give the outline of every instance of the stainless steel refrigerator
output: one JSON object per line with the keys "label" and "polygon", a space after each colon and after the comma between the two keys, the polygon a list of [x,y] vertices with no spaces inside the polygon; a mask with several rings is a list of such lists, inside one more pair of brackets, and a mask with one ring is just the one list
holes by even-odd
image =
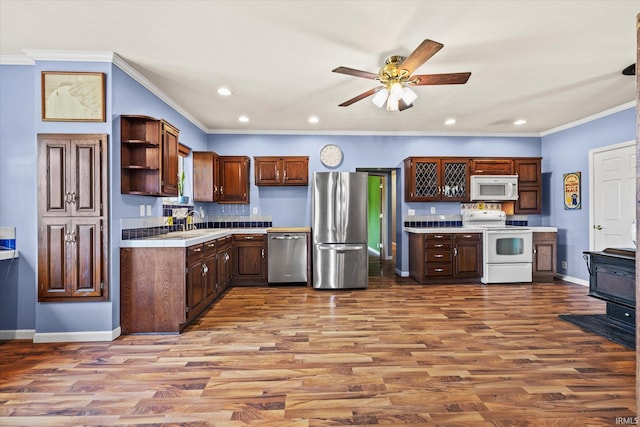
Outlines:
{"label": "stainless steel refrigerator", "polygon": [[320,289],[366,288],[368,284],[367,225],[367,210],[368,174],[359,172],[352,173],[344,172],[317,172],[313,174],[312,224],[313,246],[313,287]]}

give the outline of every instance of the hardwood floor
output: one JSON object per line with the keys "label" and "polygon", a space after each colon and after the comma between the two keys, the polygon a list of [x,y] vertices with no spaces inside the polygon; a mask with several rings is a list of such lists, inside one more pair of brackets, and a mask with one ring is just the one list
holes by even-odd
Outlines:
{"label": "hardwood floor", "polygon": [[630,422],[635,414],[635,352],[557,318],[562,313],[584,314],[604,312],[604,303],[588,297],[586,287],[565,283],[522,285],[417,285],[412,280],[393,276],[393,265],[372,263],[369,290],[318,291],[298,286],[234,288],[181,335],[124,336],[110,343],[35,344],[23,341],[0,342],[0,425],[121,425],[318,426],[351,425],[530,426],[612,426]]}

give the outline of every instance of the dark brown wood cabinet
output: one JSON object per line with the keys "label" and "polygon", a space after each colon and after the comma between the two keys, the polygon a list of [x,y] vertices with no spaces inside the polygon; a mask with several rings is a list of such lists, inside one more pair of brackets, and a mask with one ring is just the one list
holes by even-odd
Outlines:
{"label": "dark brown wood cabinet", "polygon": [[557,232],[533,232],[533,251],[532,280],[535,282],[553,282],[556,273],[557,255]]}
{"label": "dark brown wood cabinet", "polygon": [[249,204],[250,200],[249,175],[250,161],[249,157],[243,156],[219,156],[219,181],[220,185],[218,202],[232,204]]}
{"label": "dark brown wood cabinet", "polygon": [[107,300],[108,293],[108,235],[106,215],[108,211],[107,180],[107,135],[48,135],[38,135],[38,301],[84,301]]}
{"label": "dark brown wood cabinet", "polygon": [[469,160],[465,158],[441,158],[419,157],[411,157],[404,160],[405,180],[405,202],[435,201],[469,201]]}
{"label": "dark brown wood cabinet", "polygon": [[178,146],[179,130],[164,120],[142,115],[123,115],[120,120],[121,130],[121,194],[131,194],[161,196],[178,196]]}
{"label": "dark brown wood cabinet", "polygon": [[206,282],[205,278],[206,272],[204,261],[204,244],[192,245],[186,249],[186,308],[185,313],[187,322],[196,317],[204,308],[207,302],[205,286]]}
{"label": "dark brown wood cabinet", "polygon": [[233,244],[235,253],[234,274],[234,283],[243,284],[257,284],[259,285],[267,283],[267,253],[266,235],[258,234],[235,234]]}
{"label": "dark brown wood cabinet", "polygon": [[212,304],[226,289],[232,276],[231,259],[232,236],[228,236],[183,248],[179,247],[156,248],[152,247],[128,248],[121,248],[120,253],[121,271],[120,275],[121,295],[121,325],[123,333],[178,333]]}
{"label": "dark brown wood cabinet", "polygon": [[217,269],[218,281],[220,289],[220,293],[224,292],[228,287],[233,279],[234,272],[233,265],[234,260],[233,241],[233,237],[230,236],[216,240],[218,265]]}
{"label": "dark brown wood cabinet", "polygon": [[201,202],[215,202],[219,201],[220,192],[219,191],[219,156],[214,152],[193,152],[193,176],[194,182],[193,187],[194,201]]}
{"label": "dark brown wood cabinet", "polygon": [[514,210],[514,214],[540,214],[542,211],[542,185],[541,158],[514,158],[514,171],[518,176],[518,199],[515,203]]}
{"label": "dark brown wood cabinet", "polygon": [[510,158],[474,158],[470,160],[470,175],[513,175],[513,160]]}
{"label": "dark brown wood cabinet", "polygon": [[415,280],[422,283],[478,282],[482,274],[482,235],[478,233],[409,233],[409,262],[410,276]]}
{"label": "dark brown wood cabinet", "polygon": [[284,157],[264,156],[254,157],[254,180],[256,185],[261,186],[304,186],[308,185],[308,156],[288,156]]}

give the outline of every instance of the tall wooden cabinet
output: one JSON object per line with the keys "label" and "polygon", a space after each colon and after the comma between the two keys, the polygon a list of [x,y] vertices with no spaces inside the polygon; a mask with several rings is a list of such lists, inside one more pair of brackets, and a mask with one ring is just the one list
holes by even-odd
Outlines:
{"label": "tall wooden cabinet", "polygon": [[106,300],[108,296],[108,223],[106,214],[108,210],[107,175],[108,170],[107,135],[88,135],[44,134],[38,136],[38,301],[69,301]]}
{"label": "tall wooden cabinet", "polygon": [[178,196],[178,146],[179,130],[166,121],[147,116],[137,115],[122,115],[121,121],[121,194],[130,194],[164,196]]}

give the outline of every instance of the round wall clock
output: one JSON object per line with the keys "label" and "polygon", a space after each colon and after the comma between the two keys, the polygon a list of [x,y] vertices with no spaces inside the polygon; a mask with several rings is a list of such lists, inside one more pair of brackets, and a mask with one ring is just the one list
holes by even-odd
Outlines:
{"label": "round wall clock", "polygon": [[343,153],[341,149],[337,145],[333,144],[327,144],[321,149],[320,154],[320,159],[323,165],[330,167],[335,167],[339,165],[343,158]]}

